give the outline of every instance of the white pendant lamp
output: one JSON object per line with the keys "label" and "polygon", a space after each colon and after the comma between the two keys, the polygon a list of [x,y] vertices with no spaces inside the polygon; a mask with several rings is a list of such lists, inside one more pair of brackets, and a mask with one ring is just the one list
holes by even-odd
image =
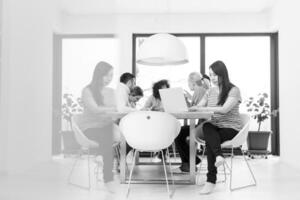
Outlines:
{"label": "white pendant lamp", "polygon": [[144,41],[141,45],[138,51],[137,56],[137,63],[140,64],[153,66],[176,65],[184,64],[188,62],[186,48],[182,41],[173,35],[165,33],[159,33],[151,36]]}

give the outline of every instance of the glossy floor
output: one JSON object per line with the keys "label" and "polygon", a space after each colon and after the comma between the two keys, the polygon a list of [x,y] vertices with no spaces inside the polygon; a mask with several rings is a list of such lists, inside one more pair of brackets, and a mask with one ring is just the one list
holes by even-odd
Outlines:
{"label": "glossy floor", "polygon": [[[25,172],[6,175],[0,175],[0,200],[16,200],[20,199],[41,200],[83,200],[88,199],[92,200],[117,199],[126,199],[126,195],[127,185],[119,183],[118,175],[115,176],[115,180],[108,188],[101,183],[96,183],[95,179],[92,179],[92,188],[90,191],[67,184],[67,178],[71,168],[73,158],[56,157],[51,162],[43,164]],[[228,188],[228,183],[218,183],[213,194],[203,196],[198,194],[202,187],[201,185],[180,185],[171,186],[173,193],[172,199],[177,200],[194,200],[205,199],[222,200],[226,199],[251,200],[263,200],[300,199],[300,169],[294,169],[283,163],[276,157],[269,157],[269,159],[263,159],[259,158],[249,161],[256,176],[257,180],[257,186],[237,191],[230,192]],[[163,199],[168,199],[168,197],[165,185],[155,184],[133,184],[131,187],[131,192],[128,199],[138,200]],[[236,157],[236,162],[234,174],[234,184],[243,184],[251,181],[249,174],[244,165],[240,157]],[[87,163],[82,160],[74,172],[73,181],[85,185],[88,183],[86,165]],[[147,172],[143,172],[143,168],[137,168],[136,176],[147,177]],[[200,174],[199,184],[202,184],[205,180],[205,174]],[[156,172],[151,176],[162,176],[162,173]],[[219,179],[225,178],[220,174]],[[112,190],[112,192],[106,191],[108,189]]]}

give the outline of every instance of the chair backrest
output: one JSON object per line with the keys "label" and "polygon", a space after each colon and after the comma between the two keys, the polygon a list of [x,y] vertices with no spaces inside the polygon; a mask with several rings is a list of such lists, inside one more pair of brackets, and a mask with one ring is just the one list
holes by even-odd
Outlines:
{"label": "chair backrest", "polygon": [[250,121],[250,116],[248,114],[242,113],[241,112],[240,116],[242,120],[243,126],[243,127],[239,132],[231,141],[232,146],[233,148],[242,146],[245,143],[248,136]]}
{"label": "chair backrest", "polygon": [[166,148],[170,146],[179,133],[181,126],[179,121],[173,116],[169,114],[164,112],[146,111],[136,111],[128,114],[122,118],[119,125],[121,132],[130,146],[140,151],[157,151]]}
{"label": "chair backrest", "polygon": [[85,136],[79,127],[76,122],[76,118],[79,116],[73,116],[71,120],[71,126],[74,133],[75,138],[78,144],[83,148],[89,148],[98,146],[98,144],[96,142],[89,139]]}

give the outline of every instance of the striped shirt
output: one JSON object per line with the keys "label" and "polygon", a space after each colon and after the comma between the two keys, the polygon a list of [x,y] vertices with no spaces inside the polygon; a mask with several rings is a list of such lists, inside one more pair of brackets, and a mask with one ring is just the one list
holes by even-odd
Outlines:
{"label": "striped shirt", "polygon": [[[240,91],[238,87],[234,86],[229,92],[228,97],[238,98],[238,102],[229,112],[225,113],[214,112],[214,113],[210,121],[213,124],[220,128],[230,128],[234,129],[238,131],[242,129],[242,121],[240,117],[239,109],[239,105],[241,102],[241,96]],[[207,92],[204,97],[207,101],[207,107],[218,107],[217,102],[218,104],[219,91],[218,87],[211,87]]]}

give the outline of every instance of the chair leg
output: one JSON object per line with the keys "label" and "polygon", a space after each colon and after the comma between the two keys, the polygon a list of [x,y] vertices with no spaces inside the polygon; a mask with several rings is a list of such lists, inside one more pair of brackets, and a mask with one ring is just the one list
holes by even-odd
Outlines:
{"label": "chair leg", "polygon": [[71,178],[75,167],[79,159],[80,159],[83,152],[83,150],[80,150],[78,156],[79,157],[75,160],[70,173],[68,179],[68,183],[75,186],[86,189],[90,190],[91,189],[90,174],[90,164],[89,159],[90,155],[89,154],[89,150],[87,151],[88,155],[88,170],[89,170],[88,174],[89,178],[88,176],[89,180],[89,185],[88,187],[77,184],[71,182]]}
{"label": "chair leg", "polygon": [[[226,168],[225,164],[223,164],[224,175],[224,179],[225,180],[221,181],[226,183],[227,179]],[[225,162],[224,161],[224,163],[225,163]]]}
{"label": "chair leg", "polygon": [[[164,156],[162,156],[163,163],[165,176],[167,188],[167,190],[169,198],[171,198],[171,195],[169,189],[168,179],[166,170],[165,159],[164,161]],[[162,149],[160,152],[163,153]]]}
{"label": "chair leg", "polygon": [[91,187],[91,183],[90,172],[90,154],[88,149],[88,173],[89,183],[89,187],[88,187],[90,191]]}
{"label": "chair leg", "polygon": [[132,167],[130,173],[128,185],[126,198],[128,198],[130,191],[130,185],[132,177],[133,170],[135,165],[136,155],[138,151],[136,150],[134,150],[134,155],[132,161]]}
{"label": "chair leg", "polygon": [[232,149],[231,163],[230,178],[230,191],[238,190],[241,189],[253,186],[256,186],[256,181],[255,177],[247,160],[246,159],[244,152],[242,151],[243,158],[246,163],[249,170],[251,174],[252,178],[254,182],[253,184],[250,184],[243,186],[233,188],[232,185],[232,173],[233,169],[232,171],[233,167],[233,147]]}
{"label": "chair leg", "polygon": [[116,154],[118,163],[120,163],[120,149],[119,144],[118,144],[114,146],[114,150]]}
{"label": "chair leg", "polygon": [[172,144],[172,147],[175,160],[176,161],[177,160],[176,153],[176,145],[174,141]]}
{"label": "chair leg", "polygon": [[[174,188],[174,183],[173,172],[171,167],[171,163],[169,158],[169,167],[171,175],[172,183],[172,184]],[[170,155],[169,150],[167,148],[167,152],[170,157]]]}
{"label": "chair leg", "polygon": [[81,156],[81,151],[80,153],[79,151],[78,156],[73,163],[70,173],[68,177],[68,183],[71,184],[72,184],[71,181],[71,177],[73,173],[75,167],[77,163]]}
{"label": "chair leg", "polygon": [[[206,147],[204,144],[203,147],[204,148],[201,156],[201,161],[199,167],[199,170],[201,170],[202,164],[203,163],[202,160],[203,161],[206,148]],[[202,145],[201,144],[201,146],[202,146]]]}
{"label": "chair leg", "polygon": [[206,148],[206,146],[204,145],[200,145],[200,147],[203,146],[203,151],[201,157],[201,161],[199,165],[199,172],[197,176],[196,183],[199,184],[199,182],[201,171],[202,166],[205,154],[204,156]]}

